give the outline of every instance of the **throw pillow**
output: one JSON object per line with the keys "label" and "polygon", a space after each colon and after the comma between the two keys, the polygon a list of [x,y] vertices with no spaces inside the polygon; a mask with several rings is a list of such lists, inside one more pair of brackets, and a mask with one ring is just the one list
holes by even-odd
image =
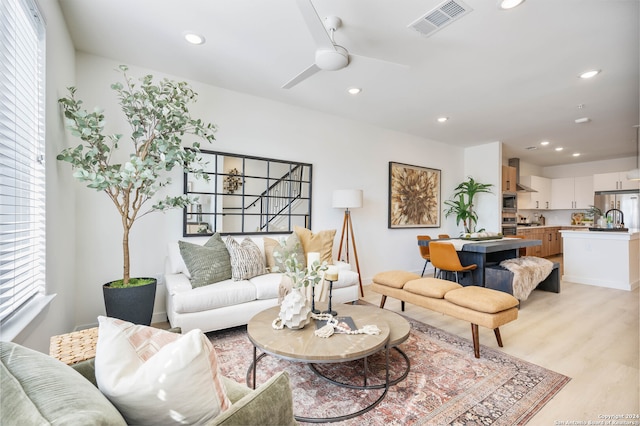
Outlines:
{"label": "throw pillow", "polygon": [[264,257],[259,248],[248,236],[239,244],[232,236],[228,236],[226,241],[226,245],[231,259],[232,278],[236,281],[249,279],[266,273],[264,262]]}
{"label": "throw pillow", "polygon": [[231,403],[226,394],[217,363],[216,353],[207,337],[198,328],[182,335],[146,326],[137,325],[117,319],[100,316],[95,362],[96,378],[100,390],[117,408],[130,425],[206,424],[230,407]]}
{"label": "throw pillow", "polygon": [[230,256],[225,244],[220,235],[216,233],[203,245],[194,244],[183,241],[179,241],[180,252],[190,274],[192,288],[200,287],[232,278]]}
{"label": "throw pillow", "polygon": [[305,253],[314,252],[320,252],[320,263],[325,261],[329,264],[333,264],[333,258],[332,253],[334,237],[336,233],[336,229],[330,230],[324,230],[314,234],[308,229],[297,226],[293,227],[300,240]]}
{"label": "throw pillow", "polygon": [[[264,245],[267,269],[271,272],[284,272],[285,270],[282,261],[279,261],[274,254],[281,253],[283,261],[291,253],[295,254],[299,263],[304,267],[306,267],[306,261],[303,249],[297,234],[293,233],[288,237],[281,241],[266,237],[264,239]],[[276,265],[279,269],[275,269]]]}

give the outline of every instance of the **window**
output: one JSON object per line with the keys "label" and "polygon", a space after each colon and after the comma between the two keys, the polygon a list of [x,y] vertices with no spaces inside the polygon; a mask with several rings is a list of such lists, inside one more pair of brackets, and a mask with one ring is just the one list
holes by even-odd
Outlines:
{"label": "window", "polygon": [[4,325],[19,309],[45,292],[45,202],[44,129],[44,60],[45,34],[42,18],[33,0],[0,0],[0,319]]}

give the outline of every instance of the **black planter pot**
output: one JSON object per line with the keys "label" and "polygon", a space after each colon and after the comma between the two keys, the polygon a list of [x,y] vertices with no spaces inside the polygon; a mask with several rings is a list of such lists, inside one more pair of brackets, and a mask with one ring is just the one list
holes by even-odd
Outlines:
{"label": "black planter pot", "polygon": [[152,283],[145,285],[125,288],[111,287],[109,283],[103,285],[103,293],[106,311],[107,316],[142,325],[151,325],[157,282],[155,278]]}

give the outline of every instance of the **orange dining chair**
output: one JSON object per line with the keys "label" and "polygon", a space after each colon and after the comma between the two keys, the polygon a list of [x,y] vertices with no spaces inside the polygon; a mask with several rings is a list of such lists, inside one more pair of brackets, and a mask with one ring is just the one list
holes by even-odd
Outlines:
{"label": "orange dining chair", "polygon": [[450,238],[449,234],[439,234],[438,237],[440,239],[448,239]]}
{"label": "orange dining chair", "polygon": [[456,282],[460,284],[458,273],[462,273],[464,278],[464,273],[468,272],[470,273],[477,268],[476,264],[462,266],[457,252],[453,244],[446,242],[434,242],[430,244],[430,260],[432,264],[438,271],[438,278],[441,276],[443,271],[455,273]]}
{"label": "orange dining chair", "polygon": [[[421,276],[424,276],[424,273],[426,269],[426,267],[430,260],[430,249],[428,245],[418,245],[421,257],[426,260],[425,261],[425,262]],[[431,237],[427,235],[418,235],[417,238],[418,241],[422,241],[431,240]]]}

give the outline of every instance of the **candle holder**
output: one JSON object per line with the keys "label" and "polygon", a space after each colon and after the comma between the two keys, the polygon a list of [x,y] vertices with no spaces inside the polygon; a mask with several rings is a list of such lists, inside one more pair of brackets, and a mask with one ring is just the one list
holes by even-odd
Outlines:
{"label": "candle holder", "polygon": [[318,314],[322,312],[321,311],[315,308],[315,285],[312,285],[312,308],[311,312],[314,314]]}
{"label": "candle holder", "polygon": [[322,312],[322,313],[329,314],[333,316],[337,316],[337,312],[332,310],[332,289],[334,280],[328,279],[325,277],[326,280],[330,282],[329,293],[329,295],[328,310]]}

